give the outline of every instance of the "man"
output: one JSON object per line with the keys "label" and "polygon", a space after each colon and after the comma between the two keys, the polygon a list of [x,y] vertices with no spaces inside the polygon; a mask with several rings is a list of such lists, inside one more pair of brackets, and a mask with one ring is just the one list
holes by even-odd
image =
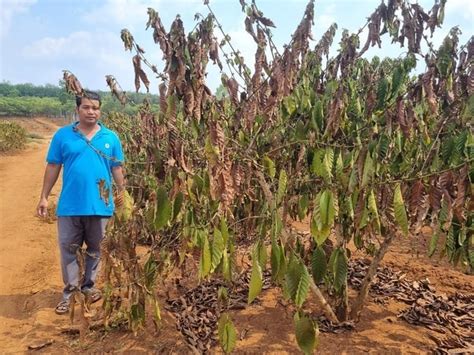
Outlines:
{"label": "man", "polygon": [[[122,165],[124,159],[121,144],[116,134],[99,123],[101,99],[97,93],[85,90],[83,97],[76,96],[76,110],[80,119],[76,122],[59,129],[54,135],[49,148],[42,190],[37,212],[40,217],[47,216],[48,197],[63,167],[63,184],[56,212],[58,217],[58,238],[60,250],[62,274],[64,283],[63,297],[55,309],[56,313],[63,314],[69,311],[70,299],[72,292],[80,289],[93,303],[101,298],[101,293],[94,286],[99,264],[100,246],[108,219],[114,212],[114,201],[112,191],[112,176],[116,186],[117,195],[116,204],[122,204],[124,185],[124,177]],[[81,283],[76,255],[77,250],[84,242],[87,246],[85,257],[85,274]]]}

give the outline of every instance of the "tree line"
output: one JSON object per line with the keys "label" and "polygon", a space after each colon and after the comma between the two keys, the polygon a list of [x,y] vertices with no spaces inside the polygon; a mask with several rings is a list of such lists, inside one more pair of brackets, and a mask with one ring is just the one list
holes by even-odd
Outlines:
{"label": "tree line", "polygon": [[[5,81],[0,83],[0,116],[37,116],[60,117],[69,117],[73,116],[75,109],[75,100],[73,95],[68,94],[64,88],[64,83],[61,79],[57,86],[51,84],[41,85],[36,85],[29,83],[15,84]],[[102,99],[102,111],[104,115],[110,114],[112,112],[121,112],[131,115],[135,115],[138,111],[138,104],[142,103],[145,98],[148,98],[153,109],[157,110],[157,105],[159,100],[157,95],[144,94],[140,93],[127,93],[128,103],[123,107],[119,101],[113,98],[109,92],[102,91],[98,91]]]}

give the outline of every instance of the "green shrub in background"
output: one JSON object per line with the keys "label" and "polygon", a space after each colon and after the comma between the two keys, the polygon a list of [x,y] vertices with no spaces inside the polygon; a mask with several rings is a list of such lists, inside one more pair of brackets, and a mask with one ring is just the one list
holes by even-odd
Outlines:
{"label": "green shrub in background", "polygon": [[27,133],[25,129],[18,124],[13,122],[4,121],[0,121],[0,152],[4,152],[16,149],[20,149],[23,148],[26,142]]}

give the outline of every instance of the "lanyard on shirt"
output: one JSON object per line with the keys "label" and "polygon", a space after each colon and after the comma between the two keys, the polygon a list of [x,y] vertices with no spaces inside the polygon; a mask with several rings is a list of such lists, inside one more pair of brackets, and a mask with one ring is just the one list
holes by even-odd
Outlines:
{"label": "lanyard on shirt", "polygon": [[92,140],[87,139],[83,133],[78,129],[76,125],[73,126],[73,131],[77,133],[80,137],[80,138],[84,140],[89,147],[100,156],[104,158],[109,161],[122,163],[122,161],[112,156],[109,156],[99,149],[94,146],[91,141]]}

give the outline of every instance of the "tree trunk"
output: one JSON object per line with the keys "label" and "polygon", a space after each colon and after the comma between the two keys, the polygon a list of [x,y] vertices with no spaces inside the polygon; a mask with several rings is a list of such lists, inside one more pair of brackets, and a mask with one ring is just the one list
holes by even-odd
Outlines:
{"label": "tree trunk", "polygon": [[310,280],[310,288],[317,300],[319,302],[323,309],[323,311],[328,319],[335,324],[336,324],[340,323],[332,308],[323,295],[320,290],[314,282],[312,278]]}
{"label": "tree trunk", "polygon": [[351,318],[358,321],[359,320],[361,311],[364,305],[365,300],[368,294],[370,287],[379,265],[396,235],[396,232],[388,232],[390,233],[384,240],[384,241],[375,255],[369,267],[368,271],[363,280],[361,288],[351,310]]}

